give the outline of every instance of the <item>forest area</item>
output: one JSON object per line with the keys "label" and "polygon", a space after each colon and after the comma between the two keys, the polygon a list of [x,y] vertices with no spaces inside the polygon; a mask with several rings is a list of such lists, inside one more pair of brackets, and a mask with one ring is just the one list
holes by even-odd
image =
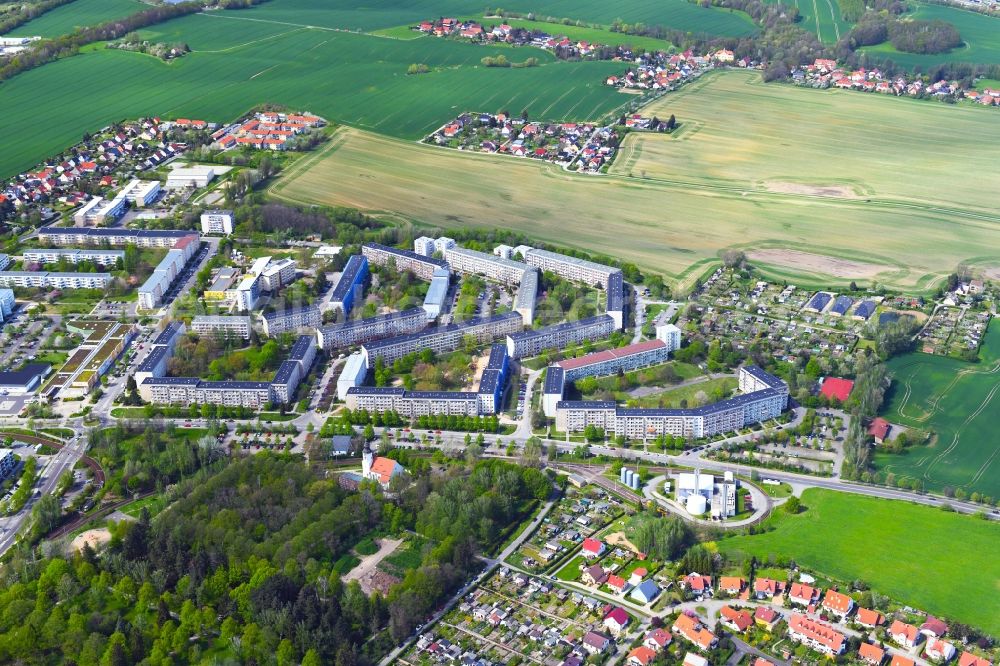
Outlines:
{"label": "forest area", "polygon": [[[173,503],[153,519],[144,511],[138,521],[112,524],[112,541],[100,555],[88,547],[75,554],[40,557],[26,548],[13,551],[0,583],[0,662],[40,664],[184,664],[215,660],[252,664],[332,664],[339,666],[374,663],[482,564],[475,557],[526,517],[552,490],[552,480],[539,470],[498,461],[448,461],[433,466],[408,460],[414,472],[405,488],[391,499],[368,481],[356,493],[343,490],[334,478],[322,478],[296,456],[259,454],[223,466],[206,466],[166,490]],[[425,539],[420,562],[386,596],[365,596],[356,581],[344,585],[333,564],[364,539],[411,529]]]}

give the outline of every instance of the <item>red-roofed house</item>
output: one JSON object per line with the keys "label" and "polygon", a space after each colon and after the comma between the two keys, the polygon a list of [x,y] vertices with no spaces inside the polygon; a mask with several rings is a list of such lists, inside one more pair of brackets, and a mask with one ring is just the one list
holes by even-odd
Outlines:
{"label": "red-roofed house", "polygon": [[854,607],[853,599],[846,595],[833,590],[828,590],[822,602],[822,607],[832,613],[837,615],[842,619],[850,613]]}
{"label": "red-roofed house", "polygon": [[753,623],[753,619],[749,612],[735,609],[729,606],[724,606],[720,611],[720,623],[738,633],[742,633],[748,629]]}
{"label": "red-roofed house", "polygon": [[915,666],[914,660],[898,654],[894,654],[890,663],[890,666]]}
{"label": "red-roofed house", "polygon": [[872,610],[863,608],[859,608],[856,617],[856,621],[863,626],[871,628],[881,625],[884,621],[884,617],[879,612]]}
{"label": "red-roofed house", "polygon": [[805,606],[809,606],[819,599],[820,594],[819,590],[803,583],[793,583],[790,588],[788,596],[789,600],[793,603]]}
{"label": "red-roofed house", "polygon": [[375,457],[373,452],[366,444],[363,454],[362,477],[366,479],[375,480],[384,488],[388,487],[392,478],[404,473],[406,469],[396,461],[389,458],[381,457]]}
{"label": "red-roofed house", "polygon": [[628,587],[628,583],[622,578],[613,574],[607,578],[606,584],[614,591],[620,594],[624,592]]}
{"label": "red-roofed house", "polygon": [[915,626],[896,620],[890,625],[889,634],[893,641],[900,645],[909,648],[914,648],[920,639],[920,632]]}
{"label": "red-roofed house", "polygon": [[629,581],[633,586],[637,585],[642,582],[645,577],[648,573],[647,569],[643,567],[638,567],[632,571]]}
{"label": "red-roofed house", "polygon": [[672,626],[672,631],[705,650],[710,650],[717,642],[717,637],[703,626],[700,621],[688,615],[681,613]]}
{"label": "red-roofed house", "polygon": [[875,645],[867,643],[862,643],[859,648],[858,654],[860,659],[871,666],[880,666],[885,658],[885,650]]}
{"label": "red-roofed house", "polygon": [[673,637],[668,631],[662,628],[658,628],[649,632],[644,639],[644,645],[658,652],[668,646],[671,642]]}
{"label": "red-roofed house", "polygon": [[759,606],[754,613],[755,622],[769,630],[772,630],[777,623],[781,620],[781,614],[775,610],[765,606]]}
{"label": "red-roofed house", "polygon": [[950,660],[956,655],[956,649],[952,644],[935,637],[929,637],[925,646],[924,652],[927,657],[935,661],[945,662]]}
{"label": "red-roofed house", "polygon": [[704,576],[696,572],[692,572],[683,578],[680,582],[680,587],[685,590],[688,590],[696,594],[711,594],[712,580],[710,576]]}
{"label": "red-roofed house", "polygon": [[719,587],[719,591],[734,596],[739,595],[742,591],[746,584],[745,578],[737,577],[730,577],[724,576],[720,578]]}
{"label": "red-roofed house", "polygon": [[603,624],[612,634],[617,635],[621,633],[629,623],[630,619],[627,613],[621,607],[615,607],[605,616]]}
{"label": "red-roofed house", "polygon": [[880,417],[876,417],[869,426],[868,430],[868,434],[872,436],[876,444],[880,444],[884,442],[887,437],[891,427],[890,423],[885,419]]}
{"label": "red-roofed house", "polygon": [[776,666],[774,663],[768,660],[761,657],[757,657],[753,662],[753,666]]}
{"label": "red-roofed house", "polygon": [[963,651],[958,660],[958,666],[992,666],[992,662],[984,658],[965,651]]}
{"label": "red-roofed house", "polygon": [[605,652],[611,644],[611,639],[604,635],[594,631],[590,631],[585,634],[582,640],[583,648],[590,654],[597,654]]}
{"label": "red-roofed house", "polygon": [[780,596],[784,592],[785,582],[764,578],[759,578],[754,581],[754,594],[757,599],[770,599],[776,596]]}
{"label": "red-roofed house", "polygon": [[656,658],[656,652],[649,648],[643,645],[635,648],[629,654],[626,663],[632,666],[647,666]]}
{"label": "red-roofed house", "polygon": [[920,633],[926,636],[931,637],[941,638],[947,633],[948,629],[947,625],[942,621],[932,616],[928,616],[925,622],[919,628]]}
{"label": "red-roofed house", "polygon": [[584,557],[589,559],[590,558],[599,557],[605,553],[605,545],[599,540],[591,538],[584,539],[581,549],[581,552]]}
{"label": "red-roofed house", "polygon": [[853,388],[854,382],[851,380],[832,377],[825,378],[821,387],[820,394],[827,399],[836,399],[842,403],[847,400]]}
{"label": "red-roofed house", "polygon": [[807,645],[821,652],[831,655],[839,655],[844,651],[846,643],[845,636],[824,623],[811,620],[804,615],[794,614],[789,618],[788,633],[792,639]]}

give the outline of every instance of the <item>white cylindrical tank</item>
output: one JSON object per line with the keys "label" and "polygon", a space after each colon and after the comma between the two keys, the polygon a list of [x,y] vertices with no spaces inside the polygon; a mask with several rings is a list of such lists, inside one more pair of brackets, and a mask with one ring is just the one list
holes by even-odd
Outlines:
{"label": "white cylindrical tank", "polygon": [[693,493],[687,497],[686,506],[688,512],[693,515],[700,515],[705,513],[707,509],[707,501],[705,497],[698,493]]}
{"label": "white cylindrical tank", "polygon": [[640,479],[638,473],[637,473],[633,475],[632,481],[632,485],[631,487],[636,490],[638,490],[640,485]]}
{"label": "white cylindrical tank", "polygon": [[631,487],[633,482],[634,473],[630,470],[629,469],[626,473],[626,475],[625,484],[629,487]]}
{"label": "white cylindrical tank", "polygon": [[620,471],[620,482],[625,483],[626,481],[626,475],[628,471],[626,467],[622,467]]}

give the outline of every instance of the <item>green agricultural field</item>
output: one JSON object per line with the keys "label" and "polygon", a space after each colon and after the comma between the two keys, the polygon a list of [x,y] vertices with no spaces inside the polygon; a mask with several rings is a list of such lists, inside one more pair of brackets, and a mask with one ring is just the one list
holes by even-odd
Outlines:
{"label": "green agricultural field", "polygon": [[960,262],[1000,264],[997,254],[982,254],[1000,243],[1000,217],[927,209],[908,203],[871,203],[861,200],[767,192],[734,186],[626,176],[593,177],[568,173],[558,167],[527,160],[446,150],[346,128],[340,130],[328,146],[296,163],[272,188],[272,193],[291,202],[354,206],[395,221],[407,221],[439,228],[509,228],[553,244],[609,253],[689,286],[727,248],[779,248],[803,250],[814,266],[830,265],[825,273],[848,282],[854,274],[842,268],[860,266],[882,283],[912,289],[928,289]]}
{"label": "green agricultural field", "polygon": [[635,49],[644,49],[650,51],[667,51],[673,48],[670,42],[650,37],[634,36],[613,31],[604,28],[582,27],[571,25],[566,25],[521,19],[511,19],[505,20],[476,17],[472,20],[477,20],[487,27],[504,22],[516,28],[542,31],[554,36],[563,35],[572,40],[581,40],[601,44],[630,46]]}
{"label": "green agricultural field", "polygon": [[[731,557],[740,558],[752,555],[765,562],[772,556],[793,559],[800,564],[843,581],[864,580],[876,591],[931,613],[976,626],[994,635],[1000,634],[1000,560],[995,555],[1000,536],[1000,524],[919,505],[810,488],[801,495],[805,512],[795,517],[778,510],[768,521],[774,530],[759,535],[734,537],[717,542],[721,551]],[[962,571],[963,585],[954,586],[954,575]]]}
{"label": "green agricultural field", "polygon": [[[550,16],[606,25],[618,19],[631,23],[642,23],[713,35],[738,37],[753,34],[757,29],[749,18],[740,12],[700,6],[687,0],[623,0],[613,3],[596,0],[515,0],[514,4],[503,3],[505,9],[522,13],[534,12],[537,16]],[[470,16],[483,11],[484,5],[478,0],[388,0],[378,3],[377,9],[363,0],[335,0],[331,3],[318,4],[310,0],[273,0],[240,13],[248,18],[300,25],[306,25],[349,30],[369,31],[446,16]]]}
{"label": "green agricultural field", "polygon": [[834,44],[850,32],[853,25],[843,19],[838,0],[765,0],[769,4],[780,2],[784,4],[797,7],[801,16],[801,20],[798,25],[804,29],[816,34],[821,41],[827,44]]}
{"label": "green agricultural field", "polygon": [[130,15],[147,8],[147,5],[137,0],[75,0],[69,4],[54,9],[11,31],[10,36],[39,36],[51,38],[73,32],[76,28],[89,26]]}
{"label": "green agricultural field", "polygon": [[984,136],[996,136],[998,115],[985,108],[953,107],[937,103],[840,90],[821,91],[787,85],[767,85],[754,73],[733,73],[713,77],[663,97],[645,108],[644,113],[664,118],[674,113],[682,128],[674,135],[635,134],[626,141],[621,158],[612,169],[615,173],[659,179],[672,179],[751,190],[766,190],[806,195],[914,203],[924,207],[959,208],[992,214],[997,209],[994,194],[1000,187],[1000,174],[990,167],[994,157],[979,149]]}
{"label": "green agricultural field", "polygon": [[[505,50],[436,39],[398,40],[319,29],[298,29],[268,38],[258,23],[242,19],[246,12],[217,12],[178,19],[196,51],[170,64],[139,54],[104,50],[68,58],[28,72],[0,85],[0,135],[6,137],[0,156],[0,174],[10,175],[79,140],[81,135],[119,119],[147,114],[168,117],[186,116],[218,121],[229,121],[258,103],[275,102],[316,113],[332,120],[412,140],[424,135],[463,110],[527,110],[536,118],[553,120],[598,118],[615,112],[630,98],[602,85],[607,75],[622,70],[619,62],[559,62],[538,49]],[[515,69],[484,68],[480,59],[504,51],[515,62],[537,56],[541,62],[539,67]],[[407,67],[417,61],[431,66],[432,73],[407,77]],[[161,35],[179,34],[171,21],[158,28]],[[235,33],[250,25],[246,36]],[[200,52],[196,49],[228,49]]]}
{"label": "green agricultural field", "polygon": [[914,54],[897,51],[887,42],[877,46],[864,48],[864,52],[873,55],[891,58],[895,63],[908,68],[918,67],[926,71],[941,63],[950,62],[961,62],[991,64],[1000,64],[1000,18],[985,15],[949,6],[916,3],[917,10],[905,16],[923,20],[941,20],[956,26],[965,44],[945,54]]}
{"label": "green agricultural field", "polygon": [[883,415],[892,422],[937,433],[931,445],[910,447],[901,454],[880,454],[874,459],[880,471],[895,474],[897,478],[919,478],[928,489],[939,491],[946,486],[1000,499],[1000,463],[996,463],[1000,450],[1000,434],[996,426],[1000,402],[1000,325],[995,322],[989,328],[980,351],[980,363],[972,364],[951,358],[915,353],[891,359],[889,366],[894,378]]}

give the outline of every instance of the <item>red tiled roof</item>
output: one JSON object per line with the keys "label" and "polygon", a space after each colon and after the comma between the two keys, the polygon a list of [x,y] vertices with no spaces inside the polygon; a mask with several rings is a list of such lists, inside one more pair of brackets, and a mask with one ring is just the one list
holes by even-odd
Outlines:
{"label": "red tiled roof", "polygon": [[859,607],[857,614],[857,621],[861,624],[867,626],[874,627],[882,623],[884,619],[882,615],[876,611]]}
{"label": "red tiled roof", "polygon": [[569,370],[602,362],[609,361],[648,351],[662,347],[667,344],[661,340],[650,340],[626,346],[621,348],[596,352],[577,358],[561,361],[557,364],[565,370]]}
{"label": "red tiled roof", "polygon": [[720,615],[726,620],[737,627],[742,633],[753,624],[753,620],[750,614],[745,611],[735,609],[729,606],[725,606],[720,610]]}
{"label": "red tiled roof", "polygon": [[847,613],[851,608],[853,604],[853,600],[848,596],[833,590],[828,590],[822,603],[823,607],[841,614]]}
{"label": "red tiled roof", "polygon": [[885,419],[880,417],[876,417],[869,426],[868,433],[877,439],[884,440],[887,435],[890,428],[889,422]]}
{"label": "red tiled roof", "polygon": [[780,616],[779,612],[765,606],[759,606],[754,613],[755,618],[767,624],[773,624]]}
{"label": "red tiled roof", "polygon": [[377,457],[372,464],[371,468],[371,472],[378,475],[380,483],[385,484],[389,483],[393,472],[396,468],[398,464],[395,460],[383,457]]}
{"label": "red tiled roof", "polygon": [[648,665],[656,657],[656,653],[651,649],[645,646],[639,646],[631,651],[628,656],[628,660],[631,662],[637,662],[643,666]]}
{"label": "red tiled roof", "polygon": [[846,401],[852,391],[854,383],[852,380],[831,377],[827,377],[823,383],[820,392],[824,397],[830,398],[834,398],[842,402]]}
{"label": "red tiled roof", "polygon": [[602,542],[596,539],[588,538],[584,540],[582,546],[582,550],[592,553],[596,554],[600,552],[603,546]]}
{"label": "red tiled roof", "polygon": [[615,607],[605,616],[605,620],[613,620],[620,626],[625,626],[629,621],[629,616],[621,607]]}
{"label": "red tiled roof", "polygon": [[890,666],[915,666],[915,662],[911,659],[897,654],[893,655]]}
{"label": "red tiled roof", "polygon": [[863,660],[873,665],[878,666],[884,659],[885,655],[885,651],[881,648],[875,645],[867,643],[862,643],[859,648],[859,657]]}
{"label": "red tiled roof", "polygon": [[895,619],[889,630],[890,635],[894,636],[901,635],[911,642],[915,642],[919,635],[918,629],[914,626]]}
{"label": "red tiled roof", "polygon": [[845,640],[844,635],[836,631],[831,627],[822,623],[810,620],[805,615],[793,614],[789,620],[789,629],[825,646],[835,652],[839,652]]}
{"label": "red tiled roof", "polygon": [[958,662],[958,666],[992,666],[992,663],[986,659],[965,651],[963,651],[959,657]]}

